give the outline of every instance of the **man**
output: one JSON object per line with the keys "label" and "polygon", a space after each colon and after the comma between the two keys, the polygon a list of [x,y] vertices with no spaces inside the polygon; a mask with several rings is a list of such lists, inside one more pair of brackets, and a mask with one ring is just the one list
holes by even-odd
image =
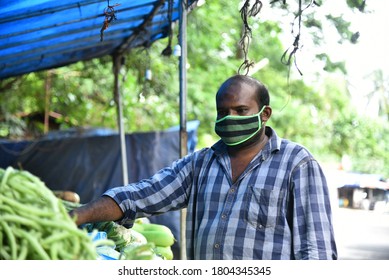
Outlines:
{"label": "man", "polygon": [[237,75],[225,81],[216,94],[217,116],[215,131],[222,139],[210,148],[205,148],[190,154],[161,170],[151,178],[126,186],[113,188],[107,191],[101,198],[74,211],[78,224],[108,220],[114,220],[130,226],[136,218],[153,215],[187,207],[186,239],[188,259],[338,259],[333,229],[329,195],[325,177],[318,163],[304,147],[279,137],[271,127],[265,125],[272,113],[268,91],[264,85],[249,76]]}

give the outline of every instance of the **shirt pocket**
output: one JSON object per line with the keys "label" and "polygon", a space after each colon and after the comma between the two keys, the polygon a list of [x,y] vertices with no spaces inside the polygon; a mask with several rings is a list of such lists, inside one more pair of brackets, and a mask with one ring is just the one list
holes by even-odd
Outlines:
{"label": "shirt pocket", "polygon": [[259,230],[266,228],[275,228],[283,212],[284,212],[282,208],[283,203],[284,191],[279,189],[268,187],[256,187],[252,185],[249,185],[245,194],[244,201],[245,208],[244,211],[244,220],[249,224],[255,228]]}

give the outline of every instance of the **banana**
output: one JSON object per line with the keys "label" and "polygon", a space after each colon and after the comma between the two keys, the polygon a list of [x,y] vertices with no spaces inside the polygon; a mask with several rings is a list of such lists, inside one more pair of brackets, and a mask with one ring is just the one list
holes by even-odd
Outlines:
{"label": "banana", "polygon": [[144,231],[140,233],[146,238],[148,242],[152,242],[153,243],[157,246],[171,246],[174,244],[175,240],[175,239],[172,233],[168,233],[163,231]]}
{"label": "banana", "polygon": [[141,234],[145,237],[148,242],[152,242],[153,243],[157,246],[171,246],[174,244],[175,240],[174,236],[170,229],[166,226],[158,224],[141,224],[135,223],[133,227],[131,229]]}
{"label": "banana", "polygon": [[166,226],[161,224],[149,223],[134,223],[133,227],[131,228],[139,232],[148,231],[162,231],[168,233],[172,233],[169,227]]}

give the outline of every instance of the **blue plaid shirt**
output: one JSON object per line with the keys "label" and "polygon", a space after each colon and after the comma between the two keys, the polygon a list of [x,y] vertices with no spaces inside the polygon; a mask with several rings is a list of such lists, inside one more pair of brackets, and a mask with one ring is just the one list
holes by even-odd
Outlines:
{"label": "blue plaid shirt", "polygon": [[338,259],[333,229],[329,195],[326,180],[318,163],[304,147],[279,137],[272,128],[266,127],[266,133],[270,139],[264,148],[252,161],[236,182],[232,182],[230,160],[224,143],[220,141],[210,148],[204,148],[176,161],[169,167],[161,170],[150,178],[127,186],[112,188],[104,194],[113,198],[121,208],[125,215],[121,222],[131,224],[136,218],[148,216],[187,207],[186,239],[188,259],[210,260],[233,259]]}

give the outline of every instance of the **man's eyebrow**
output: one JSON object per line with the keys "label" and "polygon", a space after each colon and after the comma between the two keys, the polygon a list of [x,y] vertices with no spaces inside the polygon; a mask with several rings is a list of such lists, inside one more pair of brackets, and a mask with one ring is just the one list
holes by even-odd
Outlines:
{"label": "man's eyebrow", "polygon": [[235,110],[240,109],[245,109],[250,107],[247,105],[235,105],[237,106],[227,107],[229,108],[223,107],[218,107],[215,109],[220,110],[226,110],[230,108]]}
{"label": "man's eyebrow", "polygon": [[249,108],[249,106],[247,105],[239,105],[232,107],[235,109],[242,109]]}

